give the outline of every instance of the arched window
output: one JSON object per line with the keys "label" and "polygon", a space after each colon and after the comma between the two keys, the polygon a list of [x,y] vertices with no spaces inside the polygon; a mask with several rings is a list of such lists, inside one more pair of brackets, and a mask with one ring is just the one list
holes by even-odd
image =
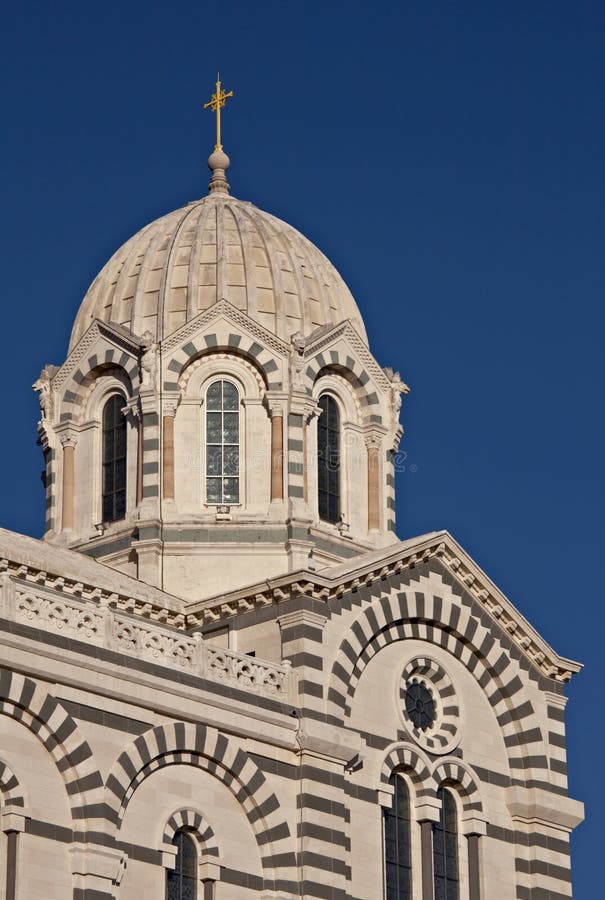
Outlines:
{"label": "arched window", "polygon": [[240,500],[239,467],[239,424],[239,393],[237,387],[231,381],[220,380],[212,383],[206,393],[206,503],[211,504],[238,504]]}
{"label": "arched window", "polygon": [[126,420],[122,410],[125,400],[120,394],[114,394],[106,402],[103,411],[102,426],[102,522],[111,522],[124,518],[126,513],[126,490],[127,434]]}
{"label": "arched window", "polygon": [[458,851],[457,809],[455,799],[450,791],[440,788],[437,795],[441,803],[440,821],[433,825],[433,846],[434,890],[435,900],[459,900]]}
{"label": "arched window", "polygon": [[175,833],[172,842],[177,848],[177,852],[174,870],[167,870],[166,881],[166,900],[197,900],[197,852],[193,838],[182,828]]}
{"label": "arched window", "polygon": [[319,405],[321,412],[318,419],[317,446],[318,481],[318,502],[320,519],[328,522],[335,523],[339,521],[341,513],[340,506],[340,417],[337,404],[333,397],[324,393],[319,399]]}
{"label": "arched window", "polygon": [[408,787],[404,779],[396,774],[390,778],[390,784],[394,786],[393,802],[391,808],[385,811],[384,817],[386,900],[412,900],[411,839],[410,798]]}

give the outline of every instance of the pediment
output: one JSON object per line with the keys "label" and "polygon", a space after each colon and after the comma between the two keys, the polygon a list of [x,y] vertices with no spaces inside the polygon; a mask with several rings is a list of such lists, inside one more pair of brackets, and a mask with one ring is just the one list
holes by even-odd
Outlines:
{"label": "pediment", "polygon": [[303,570],[244,589],[187,606],[187,619],[192,624],[204,624],[236,616],[241,610],[281,603],[299,597],[308,597],[328,605],[327,616],[352,594],[359,594],[358,602],[363,605],[363,589],[388,580],[391,588],[395,587],[399,578],[403,584],[409,571],[429,562],[439,567],[449,578],[455,591],[470,595],[480,611],[488,616],[497,628],[504,631],[530,663],[544,675],[559,682],[566,682],[582,668],[581,664],[559,656],[453,538],[447,531],[439,531],[361,555],[341,565],[318,572]]}
{"label": "pediment", "polygon": [[137,362],[142,341],[140,338],[116,323],[105,323],[97,319],[92,323],[53,377],[52,384],[54,390],[60,390],[74,373],[83,367],[87,371],[94,367],[90,363],[91,359],[97,356],[97,363],[104,360],[105,352],[109,349],[113,349],[127,356],[121,363],[125,368],[129,368],[128,361]]}
{"label": "pediment", "polygon": [[223,299],[212,305],[208,310],[199,314],[168,337],[163,340],[162,349],[168,355],[176,351],[199,336],[207,332],[210,326],[215,326],[223,322],[232,328],[256,341],[268,350],[282,357],[288,356],[289,345],[228,301]]}

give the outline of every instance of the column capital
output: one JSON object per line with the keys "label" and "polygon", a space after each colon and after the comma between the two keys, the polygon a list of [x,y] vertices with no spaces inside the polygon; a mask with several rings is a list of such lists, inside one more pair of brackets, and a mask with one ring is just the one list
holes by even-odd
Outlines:
{"label": "column capital", "polygon": [[75,448],[78,442],[78,432],[71,428],[62,431],[59,435],[60,444],[65,448],[70,447]]}
{"label": "column capital", "polygon": [[181,400],[181,396],[180,392],[175,394],[164,394],[162,401],[162,411],[163,417],[175,418],[176,412]]}

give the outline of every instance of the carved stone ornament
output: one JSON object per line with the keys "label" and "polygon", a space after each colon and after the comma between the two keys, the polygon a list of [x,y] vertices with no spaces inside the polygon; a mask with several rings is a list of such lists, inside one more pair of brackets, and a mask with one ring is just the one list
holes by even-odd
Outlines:
{"label": "carved stone ornament", "polygon": [[39,396],[39,402],[41,413],[41,422],[48,420],[52,420],[53,414],[53,401],[51,383],[53,372],[57,367],[46,366],[42,370],[39,377],[32,386]]}
{"label": "carved stone ornament", "polygon": [[440,664],[428,657],[415,657],[405,667],[401,675],[398,690],[398,701],[399,711],[406,729],[419,746],[432,753],[442,755],[450,752],[459,743],[459,706],[451,679]]}
{"label": "carved stone ornament", "polygon": [[291,337],[290,364],[290,373],[291,387],[294,389],[304,389],[305,385],[304,375],[306,339],[304,335],[300,331],[294,333]]}

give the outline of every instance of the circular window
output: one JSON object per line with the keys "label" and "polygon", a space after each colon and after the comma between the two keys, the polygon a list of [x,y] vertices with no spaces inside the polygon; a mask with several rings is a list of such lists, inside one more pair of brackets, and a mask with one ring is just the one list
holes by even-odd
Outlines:
{"label": "circular window", "polygon": [[405,666],[400,679],[399,688],[399,708],[405,725],[412,738],[424,749],[436,754],[444,754],[449,752],[459,743],[459,706],[451,680],[441,665],[429,658],[416,657]]}
{"label": "circular window", "polygon": [[408,715],[414,724],[415,727],[424,732],[431,727],[436,719],[436,707],[432,692],[426,685],[416,679],[412,678],[405,686],[405,707]]}

